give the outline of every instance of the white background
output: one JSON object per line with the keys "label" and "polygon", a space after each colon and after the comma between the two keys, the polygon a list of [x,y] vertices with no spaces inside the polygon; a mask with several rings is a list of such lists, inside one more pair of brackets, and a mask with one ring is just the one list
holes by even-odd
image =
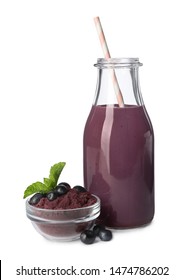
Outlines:
{"label": "white background", "polygon": [[[184,111],[183,106],[184,82],[184,44],[183,37],[184,21],[182,1],[112,0],[114,1],[96,0],[91,1],[77,0],[57,1],[53,0],[11,1],[0,1],[0,174],[0,258],[2,262],[2,279],[37,279],[33,276],[21,277],[16,275],[16,269],[22,265],[28,268],[36,266],[50,268],[58,266],[67,268],[72,265],[78,268],[97,268],[108,270],[112,266],[170,266],[170,276],[151,276],[155,279],[182,279],[183,273],[184,201],[183,156],[184,148],[183,123]],[[26,217],[23,196],[24,189],[31,183],[47,176],[51,165],[60,161],[67,161],[61,179],[68,182],[72,185],[83,184],[82,149],[83,128],[94,97],[96,82],[96,70],[93,66],[97,58],[103,56],[92,17],[100,16],[112,57],[139,57],[144,66],[140,69],[141,86],[144,100],[155,130],[155,139],[156,211],[154,222],[149,226],[138,229],[115,232],[112,242],[98,242],[88,247],[79,241],[67,243],[50,242],[41,237],[34,229]],[[101,279],[124,279],[122,276],[110,276],[106,273],[96,278]],[[129,276],[125,279],[152,279],[148,276]],[[40,277],[38,279],[61,279],[61,277]],[[65,276],[65,279],[81,279],[76,276]],[[83,279],[91,279],[95,276],[84,276]]]}

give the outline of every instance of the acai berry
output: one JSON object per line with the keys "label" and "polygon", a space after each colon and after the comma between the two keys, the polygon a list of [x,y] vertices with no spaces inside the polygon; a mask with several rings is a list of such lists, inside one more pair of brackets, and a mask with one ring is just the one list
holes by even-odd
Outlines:
{"label": "acai berry", "polygon": [[72,188],[80,192],[86,192],[87,190],[83,187],[79,185],[77,185]]}
{"label": "acai berry", "polygon": [[80,238],[83,243],[88,244],[92,244],[95,240],[96,237],[93,231],[91,230],[85,230],[85,231],[81,233]]}
{"label": "acai berry", "polygon": [[30,204],[33,205],[37,204],[40,200],[43,196],[44,198],[44,194],[40,193],[37,193],[33,195],[29,201]]}

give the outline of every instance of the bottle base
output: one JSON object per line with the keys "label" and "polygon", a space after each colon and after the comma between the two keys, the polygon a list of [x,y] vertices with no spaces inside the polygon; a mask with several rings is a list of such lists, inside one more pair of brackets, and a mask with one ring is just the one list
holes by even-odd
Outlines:
{"label": "bottle base", "polygon": [[147,222],[139,224],[132,225],[128,226],[124,225],[126,226],[111,226],[107,224],[105,224],[106,228],[117,230],[126,230],[130,229],[143,228],[148,226],[153,222],[153,218]]}

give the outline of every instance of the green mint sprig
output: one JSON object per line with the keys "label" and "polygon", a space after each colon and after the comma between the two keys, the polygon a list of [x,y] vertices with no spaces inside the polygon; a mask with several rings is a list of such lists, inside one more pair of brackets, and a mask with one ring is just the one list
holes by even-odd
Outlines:
{"label": "green mint sprig", "polygon": [[43,179],[43,183],[38,181],[28,186],[25,191],[24,194],[23,198],[25,198],[37,192],[44,193],[46,193],[54,189],[57,185],[58,180],[61,173],[66,163],[64,162],[59,162],[51,167],[50,170],[49,178],[45,178]]}

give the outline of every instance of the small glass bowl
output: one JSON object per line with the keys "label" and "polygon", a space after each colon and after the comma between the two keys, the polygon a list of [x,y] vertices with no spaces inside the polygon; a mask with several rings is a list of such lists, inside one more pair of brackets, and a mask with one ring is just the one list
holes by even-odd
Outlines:
{"label": "small glass bowl", "polygon": [[80,234],[85,230],[90,228],[94,224],[95,220],[100,214],[100,199],[94,195],[97,201],[92,205],[85,207],[80,208],[59,210],[45,209],[35,207],[29,204],[29,200],[26,200],[26,212],[27,216],[31,221],[33,225],[37,231],[39,233],[46,238],[50,240],[71,241],[80,238]]}

